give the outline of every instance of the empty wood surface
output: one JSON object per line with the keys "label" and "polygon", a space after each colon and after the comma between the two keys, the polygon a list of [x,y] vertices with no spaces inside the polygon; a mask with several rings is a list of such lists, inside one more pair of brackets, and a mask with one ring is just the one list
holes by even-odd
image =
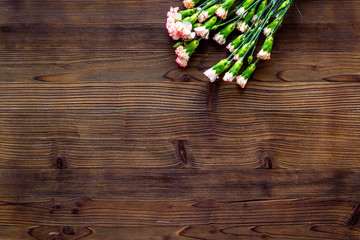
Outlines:
{"label": "empty wood surface", "polygon": [[202,72],[229,54],[212,40],[202,42],[185,70],[175,64],[174,43],[168,36],[165,27],[166,13],[171,6],[181,6],[181,0],[79,1],[26,0],[0,1],[0,136],[0,240],[73,240],[77,239],[146,240],[320,239],[360,239],[360,46],[359,37],[360,9],[358,0],[304,0],[296,2],[303,16],[302,22],[294,6],[289,12],[276,38],[271,60],[259,63],[255,73],[244,90],[225,82],[210,84]]}

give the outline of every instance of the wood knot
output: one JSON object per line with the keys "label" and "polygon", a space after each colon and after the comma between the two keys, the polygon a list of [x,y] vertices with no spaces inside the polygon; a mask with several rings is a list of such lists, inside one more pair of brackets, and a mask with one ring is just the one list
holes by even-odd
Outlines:
{"label": "wood knot", "polygon": [[61,232],[66,235],[75,235],[75,233],[74,229],[70,226],[62,226],[61,228]]}
{"label": "wood knot", "polygon": [[80,211],[76,208],[72,209],[72,214],[76,214]]}
{"label": "wood knot", "polygon": [[66,159],[61,157],[58,157],[56,160],[56,168],[61,169],[67,168],[66,167]]}
{"label": "wood knot", "polygon": [[185,75],[182,77],[182,81],[185,82],[190,82],[191,81],[191,77],[187,75]]}
{"label": "wood knot", "polygon": [[185,145],[186,141],[184,140],[178,140],[177,143],[177,150],[179,157],[183,164],[188,164],[188,159],[186,150]]}
{"label": "wood knot", "polygon": [[262,164],[262,168],[267,169],[271,169],[273,168],[272,164],[272,160],[271,157],[268,156],[264,158]]}
{"label": "wood knot", "polygon": [[347,226],[354,226],[359,222],[360,218],[360,203],[358,203],[355,207],[353,211],[348,219],[346,223]]}

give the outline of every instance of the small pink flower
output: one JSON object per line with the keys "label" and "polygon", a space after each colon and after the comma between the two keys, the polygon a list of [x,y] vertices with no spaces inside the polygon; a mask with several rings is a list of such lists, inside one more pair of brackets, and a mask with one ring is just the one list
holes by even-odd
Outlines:
{"label": "small pink flower", "polygon": [[271,56],[270,52],[266,51],[265,52],[262,48],[261,51],[257,54],[257,58],[264,60],[269,60],[270,58],[270,54]]}
{"label": "small pink flower", "polygon": [[176,22],[175,26],[178,33],[181,37],[181,38],[186,39],[193,39],[195,37],[195,33],[190,31],[192,30],[192,25],[191,23],[187,21],[182,21],[184,22]]}
{"label": "small pink flower", "polygon": [[176,48],[175,53],[178,57],[179,58],[186,59],[184,60],[189,60],[189,55],[186,51],[186,49],[182,46],[184,45],[180,45],[180,46]]}
{"label": "small pink flower", "polygon": [[232,43],[228,44],[226,48],[230,51],[229,52],[233,53],[235,49],[233,45],[231,44]]}
{"label": "small pink flower", "polygon": [[224,36],[219,33],[218,33],[213,37],[213,41],[214,39],[218,44],[222,45],[226,43],[226,38],[225,40]]}
{"label": "small pink flower", "polygon": [[264,28],[263,32],[265,36],[269,36],[272,30],[271,28]]}
{"label": "small pink flower", "polygon": [[196,3],[192,0],[184,0],[183,2],[184,6],[188,9],[190,8],[194,8],[195,4]]}
{"label": "small pink flower", "polygon": [[184,68],[187,66],[188,62],[189,61],[183,58],[177,57],[176,59],[176,63],[180,66]]}
{"label": "small pink flower", "polygon": [[234,60],[236,61],[240,60],[239,55],[237,54],[234,55]]}
{"label": "small pink flower", "polygon": [[204,72],[204,75],[209,78],[210,82],[214,82],[215,80],[219,78],[219,77],[216,73],[216,71],[211,68],[209,69],[208,70]]}
{"label": "small pink flower", "polygon": [[227,10],[222,7],[218,8],[215,12],[215,13],[218,17],[222,19],[226,19],[228,12]]}
{"label": "small pink flower", "polygon": [[247,83],[248,79],[246,79],[241,75],[237,77],[236,76],[237,84],[242,88],[244,88]]}
{"label": "small pink flower", "polygon": [[248,31],[250,27],[246,22],[241,21],[236,24],[236,28],[243,33],[247,32]]}
{"label": "small pink flower", "polygon": [[168,29],[169,36],[173,38],[173,40],[177,40],[180,39],[180,36],[177,30],[176,29],[175,23],[167,23],[166,25],[167,31]]}
{"label": "small pink flower", "polygon": [[167,12],[167,23],[174,23],[181,20],[182,18],[182,16],[179,12],[178,14],[178,10],[179,8],[177,7],[175,8],[171,7],[170,9],[171,10]]}
{"label": "small pink flower", "polygon": [[204,39],[208,39],[209,37],[209,30],[207,29],[203,26],[198,26],[200,27],[196,27],[194,30],[197,35]]}
{"label": "small pink flower", "polygon": [[223,81],[230,82],[232,82],[235,77],[233,74],[234,73],[228,72],[227,72],[223,78]]}
{"label": "small pink flower", "polygon": [[199,14],[198,18],[198,21],[201,23],[208,19],[210,16],[207,12],[208,11],[203,11]]}
{"label": "small pink flower", "polygon": [[244,14],[245,10],[245,9],[246,8],[242,7],[240,8],[236,11],[236,15],[239,15],[237,16]]}

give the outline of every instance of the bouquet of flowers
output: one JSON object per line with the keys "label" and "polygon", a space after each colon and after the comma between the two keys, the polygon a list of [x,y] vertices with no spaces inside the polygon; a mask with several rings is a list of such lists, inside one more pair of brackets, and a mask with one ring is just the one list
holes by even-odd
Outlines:
{"label": "bouquet of flowers", "polygon": [[[218,44],[223,45],[227,42],[228,35],[237,30],[239,31],[238,36],[229,43],[226,47],[230,53],[229,57],[221,60],[211,68],[203,72],[213,83],[222,73],[226,72],[223,77],[224,81],[231,82],[235,79],[237,84],[244,88],[248,80],[254,71],[259,60],[269,60],[274,41],[275,34],[280,27],[284,17],[294,0],[226,0],[222,1],[216,0],[184,0],[183,3],[186,9],[179,11],[178,7],[171,7],[167,14],[167,20],[166,27],[171,38],[180,41],[173,46],[176,48],[175,52],[177,56],[176,61],[181,67],[186,67],[191,56],[199,45],[201,40],[209,38],[211,31],[217,31],[213,38]],[[256,55],[256,60],[254,61],[253,57],[261,32],[266,36],[260,51]],[[245,60],[248,64],[244,71],[240,72]]]}

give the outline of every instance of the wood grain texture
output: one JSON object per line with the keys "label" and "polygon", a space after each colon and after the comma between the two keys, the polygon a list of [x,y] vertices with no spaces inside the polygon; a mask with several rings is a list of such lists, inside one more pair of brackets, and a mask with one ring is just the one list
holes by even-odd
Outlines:
{"label": "wood grain texture", "polygon": [[360,34],[357,28],[360,18],[358,0],[303,0],[297,2],[303,16],[302,22],[294,7],[290,10],[275,42],[271,60],[260,64],[245,90],[224,82],[208,83],[202,72],[229,54],[212,40],[202,43],[186,69],[179,68],[175,62],[173,42],[167,35],[164,25],[166,13],[170,6],[181,5],[181,0],[74,1],[62,0],[18,0],[0,2],[0,97],[0,240],[79,240],[166,240],[311,239],[360,239],[360,151],[360,107]]}

